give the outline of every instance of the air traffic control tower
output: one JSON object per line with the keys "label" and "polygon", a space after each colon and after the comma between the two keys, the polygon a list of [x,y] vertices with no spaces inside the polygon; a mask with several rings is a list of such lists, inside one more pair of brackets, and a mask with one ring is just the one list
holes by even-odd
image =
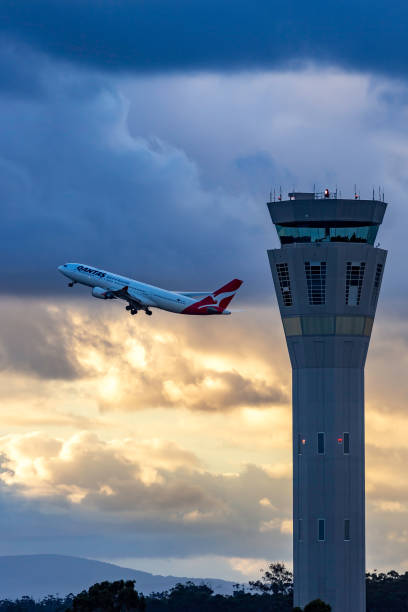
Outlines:
{"label": "air traffic control tower", "polygon": [[293,417],[293,513],[294,605],[303,607],[312,600],[319,598],[332,606],[333,612],[365,612],[365,471],[364,448],[364,369],[387,252],[373,245],[387,205],[377,200],[345,199],[334,197],[326,190],[324,194],[306,193],[290,193],[288,201],[268,202],[270,215],[279,235],[281,248],[268,251],[269,259],[292,367]]}

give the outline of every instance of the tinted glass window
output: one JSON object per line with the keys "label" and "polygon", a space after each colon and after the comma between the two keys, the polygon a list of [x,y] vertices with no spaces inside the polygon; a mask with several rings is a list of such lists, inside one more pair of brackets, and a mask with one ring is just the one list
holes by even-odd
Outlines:
{"label": "tinted glass window", "polygon": [[343,448],[344,454],[349,454],[350,452],[350,434],[346,432],[343,435]]}
{"label": "tinted glass window", "polygon": [[376,302],[378,297],[381,280],[383,265],[382,263],[377,264],[374,285],[372,296],[372,301],[371,299],[372,306],[374,306]]}
{"label": "tinted glass window", "polygon": [[310,305],[320,305],[325,304],[326,274],[326,262],[312,261],[305,261],[305,269],[307,281],[309,302]]}
{"label": "tinted glass window", "polygon": [[320,317],[306,316],[302,318],[302,326],[304,335],[334,335],[334,316],[322,316]]}
{"label": "tinted glass window", "polygon": [[370,317],[366,317],[365,325],[364,328],[364,332],[363,332],[365,336],[370,336],[372,331],[374,319]]}
{"label": "tinted glass window", "polygon": [[287,336],[291,336],[302,335],[302,331],[300,321],[300,317],[286,317],[288,318],[283,318],[283,324],[286,337]]}
{"label": "tinted glass window", "polygon": [[319,432],[318,435],[318,454],[324,454],[325,452],[325,435],[323,432]]}
{"label": "tinted glass window", "polygon": [[363,333],[365,322],[365,318],[358,316],[351,317],[345,316],[337,316],[336,319],[336,335],[363,335]]}
{"label": "tinted glass window", "polygon": [[309,242],[360,242],[374,244],[375,239],[378,231],[378,225],[358,227],[291,227],[276,225],[277,231],[282,244]]}
{"label": "tinted glass window", "polygon": [[365,262],[347,262],[346,273],[346,304],[352,306],[358,306],[360,303],[361,294],[363,281],[365,268]]}
{"label": "tinted glass window", "polygon": [[290,280],[288,267],[288,263],[280,263],[275,265],[276,267],[280,285],[282,295],[282,299],[285,306],[292,306],[292,298]]}
{"label": "tinted glass window", "polygon": [[304,335],[308,336],[335,335],[360,335],[370,336],[373,325],[373,317],[351,316],[339,316],[321,315],[323,316],[284,317],[282,320],[286,336],[295,336]]}
{"label": "tinted glass window", "polygon": [[324,541],[325,539],[325,520],[323,519],[318,519],[318,540],[320,541]]}
{"label": "tinted glass window", "polygon": [[303,521],[304,520],[300,519],[298,521],[298,540],[303,540]]}
{"label": "tinted glass window", "polygon": [[344,522],[344,540],[348,541],[349,539],[350,541],[350,521],[349,519],[345,519]]}

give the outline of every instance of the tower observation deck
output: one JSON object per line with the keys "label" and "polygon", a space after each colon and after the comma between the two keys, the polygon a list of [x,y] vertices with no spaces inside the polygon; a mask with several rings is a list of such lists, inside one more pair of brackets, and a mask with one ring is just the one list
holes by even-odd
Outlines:
{"label": "tower observation deck", "polygon": [[293,515],[294,605],[303,607],[313,599],[320,598],[331,605],[333,612],[365,612],[365,471],[364,448],[364,369],[384,268],[387,252],[373,245],[387,206],[384,202],[376,200],[317,198],[314,193],[291,193],[288,200],[268,203],[269,213],[280,237],[281,248],[268,251],[270,264],[292,367],[293,419]]}

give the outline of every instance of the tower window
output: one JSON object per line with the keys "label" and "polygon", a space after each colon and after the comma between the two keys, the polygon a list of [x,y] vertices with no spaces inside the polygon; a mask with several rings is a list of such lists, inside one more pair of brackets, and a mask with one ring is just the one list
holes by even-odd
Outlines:
{"label": "tower window", "polygon": [[325,434],[322,432],[318,432],[317,437],[318,454],[324,454],[325,452]]}
{"label": "tower window", "polygon": [[382,263],[377,264],[377,265],[372,296],[372,301],[371,299],[372,307],[373,305],[374,307],[378,297],[381,281],[383,265]]}
{"label": "tower window", "polygon": [[346,304],[352,306],[358,306],[360,303],[361,293],[365,268],[365,262],[347,262],[346,275]]}
{"label": "tower window", "polygon": [[325,305],[326,283],[326,262],[306,261],[305,264],[305,269],[307,281],[309,304],[312,305]]}
{"label": "tower window", "polygon": [[350,452],[350,434],[347,432],[346,431],[343,435],[343,450],[344,454],[349,454]]}
{"label": "tower window", "polygon": [[303,451],[303,443],[304,441],[301,434],[298,434],[297,443],[297,449],[298,455],[301,455]]}
{"label": "tower window", "polygon": [[301,541],[303,540],[303,519],[298,519],[298,540]]}
{"label": "tower window", "polygon": [[364,335],[369,337],[371,334],[373,326],[374,319],[371,317],[366,317],[365,321],[364,330]]}
{"label": "tower window", "polygon": [[350,536],[350,519],[345,519],[344,522],[344,539],[345,541],[349,541],[351,539]]}
{"label": "tower window", "polygon": [[286,337],[287,336],[297,336],[302,335],[301,321],[299,317],[283,317],[282,321]]}
{"label": "tower window", "polygon": [[346,242],[357,243],[365,243],[374,244],[379,226],[375,225],[359,227],[319,227],[284,225],[276,224],[276,228],[282,245],[298,243]]}
{"label": "tower window", "polygon": [[318,519],[318,540],[321,541],[325,541],[325,519]]}
{"label": "tower window", "polygon": [[331,335],[335,333],[335,320],[334,316],[305,316],[301,318],[303,333],[305,335]]}
{"label": "tower window", "polygon": [[365,326],[365,318],[361,316],[336,316],[336,335],[363,335],[364,330]]}
{"label": "tower window", "polygon": [[348,335],[359,336],[363,335],[369,337],[371,334],[374,318],[355,315],[346,316],[318,315],[308,315],[303,316],[283,317],[282,320],[285,333],[287,337],[294,336]]}
{"label": "tower window", "polygon": [[289,274],[288,265],[287,263],[277,263],[276,266],[278,276],[281,290],[282,298],[283,302],[285,306],[292,306],[293,303],[292,298],[290,282]]}

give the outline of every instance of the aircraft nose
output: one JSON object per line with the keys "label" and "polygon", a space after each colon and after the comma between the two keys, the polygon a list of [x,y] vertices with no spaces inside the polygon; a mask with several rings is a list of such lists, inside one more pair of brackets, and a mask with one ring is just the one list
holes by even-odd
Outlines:
{"label": "aircraft nose", "polygon": [[65,274],[68,270],[68,268],[67,264],[64,264],[57,267],[58,272],[59,271],[63,274]]}

